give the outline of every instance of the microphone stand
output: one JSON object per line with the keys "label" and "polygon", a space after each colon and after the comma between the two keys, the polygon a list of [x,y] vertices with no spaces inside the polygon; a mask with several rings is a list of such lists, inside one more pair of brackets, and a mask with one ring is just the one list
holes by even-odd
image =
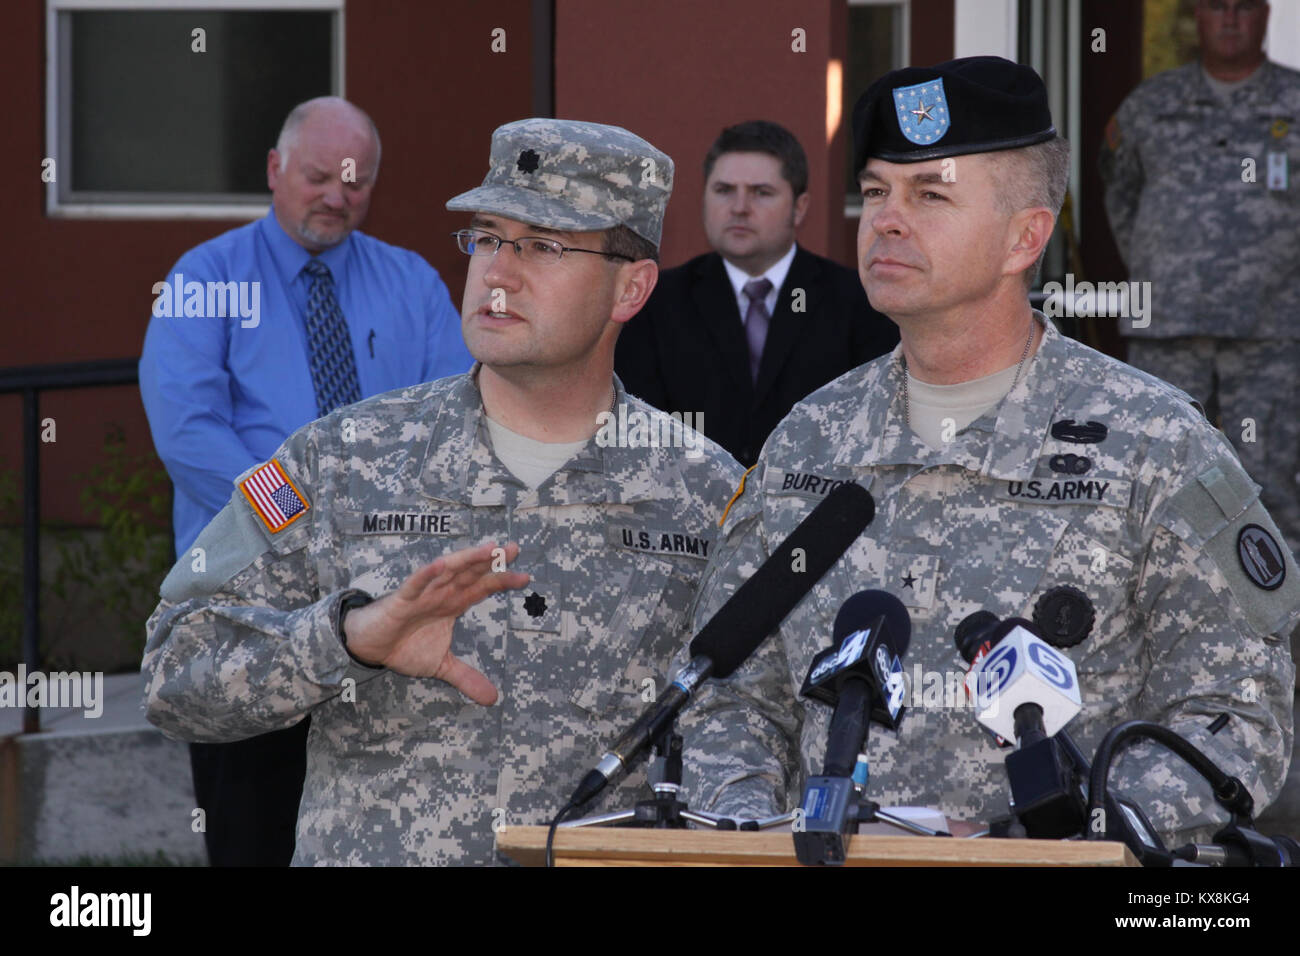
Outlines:
{"label": "microphone stand", "polygon": [[738,830],[736,821],[715,815],[690,810],[685,802],[678,799],[682,774],[682,738],[675,728],[675,721],[669,720],[652,742],[653,755],[647,774],[654,795],[650,799],[638,801],[633,808],[620,810],[560,823],[559,828],[573,828],[608,825],[663,829],[683,829],[690,822],[723,830]]}
{"label": "microphone stand", "polygon": [[[1086,824],[1087,791],[1084,784],[1090,772],[1090,763],[1064,728],[1051,737],[1041,736],[1041,721],[1038,735],[1007,755],[1005,763],[1012,790],[1009,815],[990,822],[989,835],[996,838],[1068,839],[1080,836]],[[1018,804],[1016,795],[1029,798]]]}
{"label": "microphone stand", "polygon": [[[1170,750],[1193,768],[1211,786],[1217,803],[1230,814],[1230,822],[1213,835],[1213,844],[1188,844],[1170,851],[1156,838],[1157,848],[1133,832],[1132,806],[1129,815],[1115,814],[1116,821],[1106,818],[1105,831],[1089,831],[1088,839],[1121,838],[1144,865],[1166,866],[1187,863],[1220,866],[1300,866],[1300,844],[1292,838],[1283,836],[1271,838],[1258,833],[1254,826],[1254,800],[1240,780],[1217,767],[1199,748],[1170,729],[1156,723],[1133,720],[1113,727],[1099,742],[1090,777],[1089,817],[1093,816],[1105,801],[1108,807],[1113,797],[1107,789],[1111,765],[1119,750],[1132,739],[1150,739]],[[1210,725],[1210,733],[1216,733],[1226,723],[1227,717],[1222,715]]]}
{"label": "microphone stand", "polygon": [[[685,802],[678,799],[682,776],[682,738],[670,721],[654,740],[652,757],[647,773],[653,794],[651,798],[637,802],[633,807],[562,822],[557,827],[564,829],[598,826],[624,826],[661,829],[685,829],[689,823],[722,831],[762,831],[794,823],[802,813],[798,811],[752,820],[739,820],[707,812],[690,810]],[[857,818],[859,823],[882,822],[914,834],[928,836],[950,836],[944,831],[936,830],[884,810],[876,802],[864,801],[858,807]]]}

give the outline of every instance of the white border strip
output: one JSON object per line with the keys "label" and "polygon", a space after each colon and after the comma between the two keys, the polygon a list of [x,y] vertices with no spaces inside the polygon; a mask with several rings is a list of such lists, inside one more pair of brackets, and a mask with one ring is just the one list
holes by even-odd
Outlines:
{"label": "white border strip", "polygon": [[1018,0],[955,0],[954,58],[983,55],[997,55],[1013,61],[1017,60]]}

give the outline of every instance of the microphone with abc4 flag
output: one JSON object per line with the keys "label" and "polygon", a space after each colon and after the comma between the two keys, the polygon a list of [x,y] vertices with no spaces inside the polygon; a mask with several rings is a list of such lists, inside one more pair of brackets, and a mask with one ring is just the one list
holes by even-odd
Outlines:
{"label": "microphone with abc4 flag", "polygon": [[832,645],[813,658],[800,694],[834,707],[822,775],[807,780],[802,801],[802,826],[794,829],[795,856],[805,865],[841,865],[846,861],[848,840],[860,823],[875,818],[879,807],[863,800],[866,741],[870,720],[896,730],[903,716],[905,687],[901,661],[911,640],[910,616],[900,600],[884,590],[859,591],[843,603],[835,619]]}

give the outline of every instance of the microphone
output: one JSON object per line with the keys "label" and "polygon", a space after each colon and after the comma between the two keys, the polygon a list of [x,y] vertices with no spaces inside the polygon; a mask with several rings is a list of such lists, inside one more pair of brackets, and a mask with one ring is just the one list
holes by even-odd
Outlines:
{"label": "microphone", "polygon": [[[964,659],[973,667],[979,663],[992,647],[988,639],[989,632],[1001,621],[996,615],[986,610],[979,610],[965,617],[955,628],[954,637],[959,651]],[[984,728],[997,747],[1002,748],[1012,746],[1012,742]],[[973,695],[967,695],[973,700]]]}
{"label": "microphone", "polygon": [[[698,685],[710,677],[728,678],[812,589],[874,519],[874,501],[864,487],[848,481],[832,490],[808,515],[746,582],[731,596],[690,642],[691,659],[657,701],[648,706],[637,721],[617,739],[595,768],[585,776],[570,799],[570,806],[581,806],[600,793],[619,770],[628,768],[636,756],[653,742],[689,700]],[[800,560],[792,558],[795,551],[800,551]]]}
{"label": "microphone", "polygon": [[[1100,741],[1089,778],[1089,815],[1097,814],[1104,800],[1107,808],[1104,829],[1088,831],[1087,839],[1119,839],[1126,843],[1143,865],[1175,866],[1178,861],[1233,866],[1294,866],[1300,863],[1300,844],[1288,837],[1269,838],[1258,833],[1253,827],[1254,801],[1249,791],[1239,779],[1224,772],[1201,750],[1173,729],[1149,721],[1131,720],[1111,728]],[[1167,748],[1193,768],[1212,788],[1216,802],[1232,815],[1231,823],[1214,834],[1212,844],[1190,844],[1169,852],[1138,808],[1130,805],[1128,814],[1113,817],[1109,813],[1116,794],[1107,787],[1112,762],[1121,748],[1133,739],[1149,739]],[[1227,723],[1228,715],[1222,713],[1207,728],[1212,735]],[[1139,826],[1133,826],[1133,816],[1138,818]]]}
{"label": "microphone", "polygon": [[1214,866],[1249,867],[1300,867],[1300,844],[1293,838],[1281,835],[1274,837],[1264,836],[1248,825],[1233,822],[1216,833],[1212,844],[1188,844],[1173,851],[1171,855],[1180,860]]}
{"label": "microphone", "polygon": [[956,641],[960,654],[973,664],[966,677],[966,687],[975,703],[977,721],[1001,738],[1015,740],[1018,748],[1005,758],[1015,812],[1030,837],[1051,839],[1080,834],[1086,819],[1085,799],[1074,781],[1074,763],[1055,736],[1082,708],[1074,663],[1041,639],[1032,623],[1016,617],[999,622],[986,612],[977,612],[958,626]]}
{"label": "microphone", "polygon": [[[1083,793],[1075,781],[1089,778],[1091,769],[1086,757],[1062,726],[1047,742],[1008,755],[1006,762],[1016,808],[1029,808],[1020,814],[1022,830],[1012,831],[1013,820],[994,821],[989,829],[996,836],[1018,835],[1045,838],[1076,835],[1080,832],[1085,818]],[[1118,791],[1106,794],[1105,807],[1108,821],[1115,821],[1115,826],[1143,865],[1167,865],[1168,855],[1160,838],[1141,809]],[[978,667],[1006,630],[997,616],[986,610],[980,610],[968,616],[955,629],[955,639],[962,657]],[[999,747],[1011,746],[1007,739],[990,730],[990,735]]]}
{"label": "microphone", "polygon": [[[1082,710],[1075,666],[1073,662],[1042,640],[1033,624],[1021,618],[1009,618],[971,634],[957,648],[972,666],[966,677],[966,686],[976,703],[977,719],[986,727],[1003,738],[1022,740],[1017,725],[1034,740],[1053,735]],[[991,648],[978,660],[974,660],[984,646]]]}
{"label": "microphone", "polygon": [[996,615],[987,610],[979,610],[969,615],[960,622],[955,629],[954,636],[959,652],[968,663],[975,664],[991,649],[992,645],[988,639],[989,632],[1001,621]]}
{"label": "microphone", "polygon": [[834,707],[822,775],[807,780],[802,803],[804,828],[794,833],[796,856],[805,865],[841,865],[846,859],[847,837],[856,831],[859,818],[860,793],[852,775],[859,754],[864,753],[870,719],[896,730],[903,713],[904,682],[901,660],[910,642],[910,616],[901,601],[887,591],[860,591],[844,602],[834,622],[833,645],[814,657],[800,694]]}
{"label": "microphone", "polygon": [[887,591],[869,590],[853,594],[841,607],[834,622],[833,644],[815,656],[800,692],[801,696],[816,699],[834,708],[823,775],[850,777],[866,737],[868,717],[893,730],[900,726],[904,687],[901,659],[910,643],[910,616],[901,601]]}

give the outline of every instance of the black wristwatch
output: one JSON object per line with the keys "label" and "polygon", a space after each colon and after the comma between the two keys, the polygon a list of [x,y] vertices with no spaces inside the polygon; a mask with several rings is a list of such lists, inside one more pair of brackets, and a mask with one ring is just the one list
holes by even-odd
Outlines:
{"label": "black wristwatch", "polygon": [[353,591],[345,596],[340,603],[337,622],[337,631],[344,648],[353,659],[365,666],[373,667],[375,665],[367,664],[354,656],[347,646],[347,638],[344,626],[344,618],[349,611],[366,605],[373,602],[374,598],[362,591]]}

